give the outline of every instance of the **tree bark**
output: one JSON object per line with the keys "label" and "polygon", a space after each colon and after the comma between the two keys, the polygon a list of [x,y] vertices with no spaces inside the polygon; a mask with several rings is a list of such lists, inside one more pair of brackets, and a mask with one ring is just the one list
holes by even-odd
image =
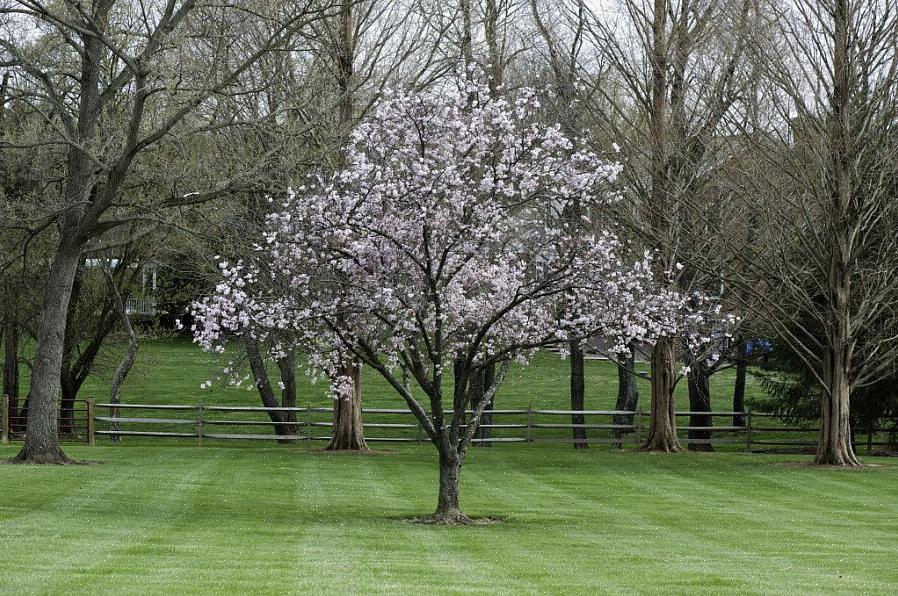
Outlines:
{"label": "tree bark", "polygon": [[[255,380],[257,389],[264,407],[270,408],[267,413],[272,422],[273,429],[275,435],[294,434],[286,432],[284,422],[288,421],[282,411],[274,409],[281,407],[271,386],[262,354],[257,341],[251,338],[244,338],[244,348],[252,374]],[[295,440],[280,438],[275,441],[284,444],[291,443]],[[295,403],[295,387],[293,397]]]}
{"label": "tree bark", "polygon": [[[494,409],[495,393],[493,397],[487,404],[481,417],[475,436],[475,438],[482,439],[489,439],[492,435],[492,410]],[[484,368],[480,376],[482,383],[480,396],[494,384],[496,371],[494,363]],[[473,444],[477,447],[491,447],[493,442],[483,440]],[[476,402],[472,401],[472,406]]]}
{"label": "tree bark", "polygon": [[[585,407],[585,390],[584,355],[580,341],[571,341],[569,345],[570,355],[570,385],[571,411],[583,411]],[[587,435],[585,427],[586,422],[584,414],[575,414],[571,415],[572,425],[573,445],[575,449],[587,448]]]}
{"label": "tree bark", "polygon": [[19,365],[18,361],[19,349],[19,332],[16,308],[11,299],[7,301],[2,335],[4,348],[3,381],[2,394],[9,397],[8,404],[9,410],[10,430],[15,431],[20,430],[18,402],[19,390]]}
{"label": "tree bark", "polygon": [[60,433],[68,435],[74,434],[74,405],[79,387],[77,379],[78,372],[72,364],[74,346],[78,344],[78,338],[72,337],[75,314],[80,297],[82,281],[82,272],[80,261],[72,284],[66,317],[64,339],[62,349],[62,359],[59,382],[61,387],[61,398],[59,428]]}
{"label": "tree bark", "polygon": [[651,376],[651,410],[649,424],[649,436],[642,450],[648,451],[677,452],[682,450],[676,431],[674,387],[674,347],[673,340],[669,338],[660,338],[652,349]]}
{"label": "tree bark", "polygon": [[352,390],[349,396],[342,396],[334,401],[333,427],[331,440],[327,446],[326,450],[343,450],[368,451],[369,449],[365,440],[361,408],[361,366],[356,362],[348,362],[344,369],[344,373],[352,382]]}
{"label": "tree bark", "polygon": [[75,431],[74,408],[78,390],[74,381],[70,376],[66,374],[64,366],[61,381],[61,400],[60,409],[59,432],[64,435],[74,435]]}
{"label": "tree bark", "polygon": [[[707,364],[702,358],[698,359],[692,359],[688,376],[688,391],[690,407],[690,411],[697,412],[711,412],[710,387],[710,377]],[[688,444],[688,451],[714,451],[710,442],[713,431],[707,430],[699,430],[689,429],[688,438],[695,441]],[[694,427],[710,427],[713,423],[712,416],[693,413],[690,417],[689,426]]]}
{"label": "tree bark", "polygon": [[42,314],[37,333],[37,342],[28,407],[25,444],[15,459],[26,463],[63,464],[71,462],[59,445],[57,408],[60,394],[60,373],[62,365],[62,350],[65,334],[69,301],[80,258],[80,247],[63,242],[55,253],[51,266],[43,299]]}
{"label": "tree bark", "polygon": [[[618,391],[615,409],[619,411],[633,411],[637,408],[639,398],[635,372],[635,346],[631,345],[629,355],[622,355],[618,357]],[[613,425],[633,425],[633,415],[613,415]],[[618,428],[612,430],[613,448],[621,449],[623,444],[622,440],[623,430]]]}
{"label": "tree bark", "polygon": [[[297,393],[295,373],[295,358],[292,350],[276,361],[278,367],[283,387],[281,394],[281,406],[287,408],[295,408],[297,401]],[[299,431],[297,420],[297,413],[293,411],[282,412],[281,421],[282,434],[297,435]]]}
{"label": "tree bark", "polygon": [[848,351],[837,341],[833,341],[837,348],[827,348],[825,354],[824,375],[828,391],[824,393],[821,405],[821,419],[818,445],[814,464],[822,465],[853,466],[861,465],[853,449],[849,419],[850,403],[850,387],[846,372],[849,368],[846,360]]}
{"label": "tree bark", "polygon": [[461,460],[451,448],[447,449],[441,448],[439,458],[439,490],[437,507],[432,519],[433,523],[442,524],[466,524],[471,523],[471,519],[461,511],[459,503],[459,484],[461,464]]}

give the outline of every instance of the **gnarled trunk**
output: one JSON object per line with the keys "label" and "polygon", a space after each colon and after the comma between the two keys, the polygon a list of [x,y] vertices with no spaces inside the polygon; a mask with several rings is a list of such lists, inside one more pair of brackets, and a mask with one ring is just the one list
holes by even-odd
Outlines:
{"label": "gnarled trunk", "polygon": [[68,308],[72,287],[79,262],[79,249],[63,242],[54,256],[44,293],[42,313],[37,333],[37,342],[28,407],[25,444],[15,459],[29,463],[63,464],[71,462],[59,446],[57,409],[60,393],[60,375],[62,364],[62,349],[65,336]]}
{"label": "gnarled trunk", "polygon": [[[691,359],[688,377],[688,391],[690,412],[710,412],[711,410],[708,366],[704,359]],[[714,451],[711,442],[712,430],[699,430],[691,428],[688,432],[689,443],[687,448],[691,451]],[[689,427],[710,427],[713,423],[711,415],[691,414]]]}
{"label": "gnarled trunk", "polygon": [[[585,388],[584,355],[580,341],[571,341],[569,345],[570,357],[570,384],[571,410],[582,412],[585,408]],[[571,416],[572,423],[573,445],[575,449],[588,447],[587,440],[585,416],[581,413],[576,413]]]}
{"label": "gnarled trunk", "polygon": [[342,396],[334,401],[334,411],[332,436],[326,450],[346,450],[365,451],[369,449],[365,440],[361,408],[361,366],[355,362],[348,362],[344,369],[344,373],[352,382],[352,390],[348,396]]}
{"label": "gnarled trunk", "polygon": [[[629,354],[618,356],[618,390],[615,410],[622,411],[634,411],[638,404],[638,389],[636,384],[635,365],[635,346],[631,345]],[[615,426],[633,425],[633,415],[615,414],[612,419]],[[612,430],[613,448],[621,449],[623,445],[623,429],[617,428]]]}
{"label": "gnarled trunk", "polygon": [[651,451],[676,452],[682,449],[678,440],[676,431],[674,385],[674,347],[673,340],[669,338],[660,338],[653,347],[651,358],[651,410],[649,424],[649,436],[642,450]]}

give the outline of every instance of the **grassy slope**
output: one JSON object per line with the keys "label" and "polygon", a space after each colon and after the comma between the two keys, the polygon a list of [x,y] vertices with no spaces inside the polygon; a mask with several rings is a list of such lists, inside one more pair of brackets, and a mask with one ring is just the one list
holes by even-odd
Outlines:
{"label": "grassy slope", "polygon": [[[135,368],[124,389],[124,401],[132,403],[195,403],[201,399],[208,404],[242,404],[257,405],[259,397],[253,392],[231,390],[218,383],[211,390],[199,390],[200,382],[214,378],[226,365],[227,359],[204,353],[187,341],[143,341]],[[552,353],[541,353],[526,367],[514,366],[497,398],[497,407],[512,408],[526,408],[531,402],[535,408],[569,408],[568,363]],[[588,360],[586,364],[586,396],[588,409],[613,409],[617,388],[617,372],[614,363]],[[366,369],[364,380],[364,402],[369,407],[404,407],[396,394],[372,369]],[[726,370],[712,378],[713,401],[715,409],[730,411],[732,407],[733,370]],[[328,404],[326,383],[310,384],[304,374],[299,379],[299,403]],[[102,375],[89,378],[81,392],[82,397],[95,396],[101,401],[107,401],[108,380]],[[685,381],[678,385],[679,405],[684,410],[688,406]],[[760,388],[749,379],[747,396],[762,396]],[[647,381],[639,381],[640,392],[647,398],[649,387]],[[637,370],[648,370],[647,364],[637,364]],[[102,360],[113,363],[115,359],[111,354]],[[647,399],[643,403],[644,408],[648,407]]]}
{"label": "grassy slope", "polygon": [[[462,474],[462,504],[471,515],[508,515],[506,523],[490,527],[438,528],[402,524],[393,518],[430,512],[435,502],[436,469],[432,448],[408,446],[380,456],[333,455],[277,448],[70,447],[73,456],[102,460],[102,465],[59,468],[0,466],[0,545],[0,592],[183,593],[429,593],[687,593],[702,592],[757,593],[896,593],[898,582],[894,557],[898,532],[897,467],[888,465],[855,472],[787,466],[783,456],[723,454],[680,454],[672,456],[541,447],[476,450]],[[12,455],[12,447],[3,446],[0,456]]]}

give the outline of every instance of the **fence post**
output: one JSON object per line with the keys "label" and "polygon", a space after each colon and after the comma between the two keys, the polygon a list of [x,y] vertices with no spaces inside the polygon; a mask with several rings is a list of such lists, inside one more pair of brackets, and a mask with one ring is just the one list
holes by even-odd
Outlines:
{"label": "fence post", "polygon": [[751,453],[752,443],[752,436],[753,432],[752,427],[752,411],[750,407],[746,411],[745,416],[746,428],[746,446],[747,452]]}
{"label": "fence post", "polygon": [[312,448],[312,405],[310,401],[307,406],[306,434],[307,438],[308,448],[310,451]]}
{"label": "fence post", "polygon": [[86,406],[87,410],[86,414],[87,418],[87,442],[89,446],[95,446],[95,430],[94,407],[95,401],[93,397],[89,397],[86,401]]}
{"label": "fence post", "polygon": [[533,414],[532,407],[532,403],[528,405],[527,420],[527,443],[533,443],[532,428],[532,418]]}
{"label": "fence post", "polygon": [[422,439],[422,434],[423,430],[422,426],[420,422],[417,418],[415,418],[416,422],[416,442],[420,444]]}
{"label": "fence post", "polygon": [[201,447],[203,444],[203,414],[204,408],[202,400],[199,400],[197,407],[197,414],[198,416],[196,428],[197,430],[197,446]]}
{"label": "fence post", "polygon": [[0,440],[3,444],[9,443],[9,434],[10,418],[9,411],[10,401],[8,395],[4,394],[2,397],[2,420],[0,420],[0,434],[2,437]]}

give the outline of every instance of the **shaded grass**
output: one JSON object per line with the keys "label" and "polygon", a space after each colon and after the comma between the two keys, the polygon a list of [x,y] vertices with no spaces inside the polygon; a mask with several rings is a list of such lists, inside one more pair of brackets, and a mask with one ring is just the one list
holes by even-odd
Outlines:
{"label": "shaded grass", "polygon": [[[898,574],[894,559],[898,533],[897,468],[885,460],[867,460],[887,465],[853,472],[785,466],[790,457],[729,454],[680,454],[672,456],[593,450],[584,452],[541,446],[473,451],[462,473],[462,506],[470,516],[505,516],[502,524],[455,528],[421,526],[397,520],[431,512],[435,506],[437,473],[434,449],[404,445],[381,457],[339,456],[274,447],[258,448],[70,447],[71,456],[105,462],[91,467],[0,466],[0,545],[0,590],[12,593],[506,593],[830,593],[896,593]],[[13,448],[3,446],[0,456],[13,455]]]}
{"label": "shaded grass", "polygon": [[[196,346],[184,340],[143,340],[137,362],[123,389],[123,401],[133,403],[175,403],[192,404],[200,400],[210,404],[230,405],[239,404],[258,405],[259,399],[255,391],[227,387],[223,379],[217,379],[232,357],[204,353]],[[527,408],[531,404],[536,408],[569,408],[569,363],[551,352],[540,352],[528,366],[514,365],[496,397],[497,408]],[[617,367],[609,361],[587,360],[585,364],[586,403],[589,409],[613,409],[617,388]],[[403,407],[403,403],[396,393],[375,371],[367,367],[363,371],[363,398],[366,407]],[[330,399],[326,382],[311,383],[301,367],[298,382],[298,399],[301,404],[329,405]],[[712,402],[715,409],[731,411],[734,371],[726,370],[712,377]],[[109,388],[108,376],[102,370],[87,380],[81,392],[82,397],[93,396],[102,402],[107,400]],[[749,378],[746,394],[748,398],[764,396],[762,389]],[[679,402],[684,408],[688,403],[686,384],[683,380],[676,389]],[[106,360],[115,361],[114,353],[121,347],[113,344],[106,349]],[[639,390],[647,401],[649,382],[639,379]],[[216,381],[211,390],[200,390],[200,383],[210,379]],[[648,364],[636,363],[637,371],[648,371]],[[24,382],[27,388],[27,373]]]}

